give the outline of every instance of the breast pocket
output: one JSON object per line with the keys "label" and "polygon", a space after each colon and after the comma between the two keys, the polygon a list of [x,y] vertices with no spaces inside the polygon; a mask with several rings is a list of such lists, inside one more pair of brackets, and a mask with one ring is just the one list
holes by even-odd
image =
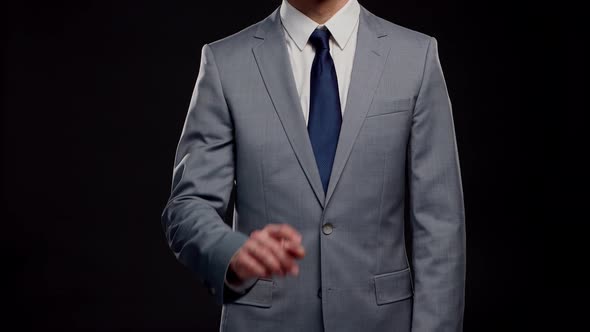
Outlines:
{"label": "breast pocket", "polygon": [[367,118],[389,114],[396,113],[407,112],[413,109],[414,103],[414,98],[394,98],[383,96],[374,96],[370,109],[365,118]]}

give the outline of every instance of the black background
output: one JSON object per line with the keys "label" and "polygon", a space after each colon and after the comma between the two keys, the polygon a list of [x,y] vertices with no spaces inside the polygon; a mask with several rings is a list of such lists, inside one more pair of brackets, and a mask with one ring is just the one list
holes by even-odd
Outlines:
{"label": "black background", "polygon": [[[6,271],[17,272],[7,281],[9,306],[4,324],[15,323],[14,330],[78,329],[117,330],[124,328],[190,329],[194,331],[217,331],[221,311],[195,277],[177,262],[165,242],[159,218],[170,191],[174,153],[198,71],[201,47],[265,18],[280,2],[268,1],[218,1],[210,4],[198,1],[123,2],[91,1],[22,2],[3,11],[2,73],[2,162],[3,221],[2,244],[8,254]],[[553,213],[547,209],[547,186],[554,181],[548,156],[558,152],[554,124],[547,115],[555,111],[550,88],[556,69],[548,59],[559,34],[553,23],[553,12],[542,7],[507,2],[411,1],[360,1],[367,9],[386,19],[436,37],[453,108],[462,171],[467,219],[468,261],[465,331],[519,331],[552,324],[545,311],[560,305],[547,297],[558,292],[550,274],[564,266],[543,248],[544,220]]]}

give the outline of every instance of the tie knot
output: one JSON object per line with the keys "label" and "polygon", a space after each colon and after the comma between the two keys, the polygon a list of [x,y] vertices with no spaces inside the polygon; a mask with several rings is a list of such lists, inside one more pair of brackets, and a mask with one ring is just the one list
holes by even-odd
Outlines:
{"label": "tie knot", "polygon": [[313,47],[317,50],[324,49],[328,49],[329,51],[329,45],[330,31],[327,29],[320,29],[316,28],[311,35],[309,39],[309,40]]}

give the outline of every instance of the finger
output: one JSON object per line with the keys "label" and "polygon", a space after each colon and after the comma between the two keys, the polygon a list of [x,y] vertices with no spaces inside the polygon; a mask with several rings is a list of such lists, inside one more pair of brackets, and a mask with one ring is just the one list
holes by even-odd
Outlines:
{"label": "finger", "polygon": [[288,224],[284,223],[282,224],[269,224],[265,226],[264,230],[268,232],[272,237],[279,239],[283,238],[292,242],[301,243],[302,237],[300,233]]}
{"label": "finger", "polygon": [[247,241],[245,245],[247,252],[249,253],[268,270],[273,273],[282,274],[286,274],[282,269],[280,261],[276,258],[274,254],[264,245],[257,240],[258,234],[261,232],[254,232],[250,240]]}
{"label": "finger", "polygon": [[283,249],[289,254],[298,259],[302,259],[305,255],[305,251],[304,247],[300,244],[291,242],[289,241],[285,241],[283,245]]}
{"label": "finger", "polygon": [[252,235],[253,240],[257,240],[259,244],[268,248],[270,252],[274,255],[281,265],[282,270],[286,272],[291,271],[296,263],[292,257],[285,249],[281,247],[281,243],[288,243],[283,238],[279,241],[269,235],[268,232],[258,232]]}
{"label": "finger", "polygon": [[233,271],[243,280],[253,277],[264,276],[268,274],[268,272],[265,267],[261,264],[253,257],[247,252],[244,252],[236,261],[236,265]]}

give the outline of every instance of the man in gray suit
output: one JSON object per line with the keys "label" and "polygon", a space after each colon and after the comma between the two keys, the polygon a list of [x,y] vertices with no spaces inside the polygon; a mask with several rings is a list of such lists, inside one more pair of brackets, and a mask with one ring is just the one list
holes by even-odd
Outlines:
{"label": "man in gray suit", "polygon": [[[220,331],[365,331],[402,331],[425,332],[462,331],[465,281],[465,221],[459,161],[450,102],[438,55],[436,38],[396,25],[375,15],[353,0],[286,0],[265,19],[230,36],[203,46],[199,73],[177,150],[174,166],[171,195],[161,216],[168,242],[177,259],[192,270],[222,308]],[[224,223],[233,190],[235,194],[233,228]]]}

